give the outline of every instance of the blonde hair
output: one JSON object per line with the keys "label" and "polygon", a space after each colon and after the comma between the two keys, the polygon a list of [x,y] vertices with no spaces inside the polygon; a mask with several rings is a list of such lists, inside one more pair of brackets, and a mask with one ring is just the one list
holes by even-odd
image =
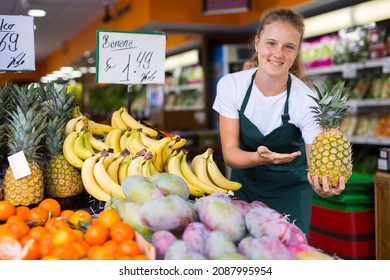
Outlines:
{"label": "blonde hair", "polygon": [[[300,15],[295,13],[291,10],[286,8],[279,8],[275,7],[264,11],[259,20],[259,24],[256,32],[256,36],[260,37],[262,31],[264,30],[265,26],[274,22],[279,21],[288,22],[297,29],[301,36],[300,39],[300,44],[302,41],[305,27],[304,22],[304,18]],[[300,79],[303,75],[303,62],[301,56],[301,51],[299,50],[298,54],[294,62],[289,71]],[[244,63],[243,68],[247,69],[259,66],[258,65],[258,56],[256,50],[249,59]],[[254,44],[254,38],[253,41]]]}

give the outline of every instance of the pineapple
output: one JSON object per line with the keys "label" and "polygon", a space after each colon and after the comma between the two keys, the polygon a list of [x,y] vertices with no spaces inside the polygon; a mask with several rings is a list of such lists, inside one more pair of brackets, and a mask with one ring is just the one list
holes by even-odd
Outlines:
{"label": "pineapple", "polygon": [[20,87],[15,84],[12,88],[13,94],[14,110],[7,110],[9,122],[7,123],[8,135],[8,142],[9,154],[12,155],[18,152],[23,151],[27,160],[31,174],[23,178],[15,179],[11,167],[6,170],[4,181],[4,193],[5,199],[10,201],[15,205],[27,205],[39,203],[44,198],[44,181],[42,169],[39,161],[40,157],[39,149],[41,148],[41,141],[44,136],[44,131],[46,127],[46,114],[41,111],[40,102],[37,94],[37,89],[32,86],[28,87]]}
{"label": "pineapple", "polygon": [[316,102],[318,107],[311,107],[316,116],[316,120],[322,128],[322,132],[313,140],[309,162],[309,172],[313,175],[318,175],[321,184],[322,182],[322,177],[326,175],[329,186],[336,187],[339,183],[339,177],[343,176],[347,181],[352,173],[352,152],[351,145],[346,135],[340,131],[340,126],[342,122],[348,114],[348,105],[346,104],[349,97],[349,92],[344,86],[344,81],[340,81],[331,87],[324,82],[322,90],[319,86],[315,86],[318,97],[312,97]]}
{"label": "pineapple", "polygon": [[69,163],[64,157],[62,153],[62,148],[65,136],[64,132],[67,121],[71,118],[72,111],[75,105],[73,101],[74,100],[74,96],[73,92],[67,93],[67,87],[65,86],[58,90],[57,91],[53,83],[48,83],[46,89],[42,88],[41,94],[45,100],[43,109],[48,112],[48,125],[46,129],[46,137],[45,141],[46,145],[46,151],[48,162],[44,170],[45,186],[45,192],[48,197],[61,198],[70,197],[79,194],[83,191],[83,186],[80,171]]}

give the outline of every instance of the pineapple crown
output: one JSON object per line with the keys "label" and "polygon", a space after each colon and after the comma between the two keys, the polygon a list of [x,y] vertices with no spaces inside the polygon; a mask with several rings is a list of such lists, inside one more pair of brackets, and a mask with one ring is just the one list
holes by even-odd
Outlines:
{"label": "pineapple crown", "polygon": [[13,154],[23,150],[27,160],[36,160],[41,156],[38,152],[39,148],[41,148],[41,141],[44,136],[44,131],[47,125],[46,120],[46,114],[40,111],[40,103],[36,102],[27,111],[23,111],[22,106],[16,106],[15,111],[8,111],[8,127],[10,132],[8,135],[8,146],[12,155]]}
{"label": "pineapple crown", "polygon": [[45,141],[46,143],[45,148],[50,156],[58,155],[62,153],[62,148],[65,137],[64,133],[66,124],[71,117],[73,108],[75,107],[74,98],[74,92],[67,92],[67,86],[63,86],[59,90],[53,82],[49,82],[51,83],[46,84],[46,87],[40,87],[40,95],[43,101],[41,105],[43,111],[47,112],[48,120],[48,124],[46,130],[46,134]]}
{"label": "pineapple crown", "polygon": [[349,89],[345,87],[345,81],[339,81],[334,85],[332,86],[324,81],[322,88],[315,84],[314,86],[317,93],[318,97],[310,96],[316,102],[317,106],[311,106],[312,111],[315,115],[315,120],[321,127],[326,128],[335,128],[340,127],[341,123],[348,115],[348,107],[347,102],[349,98]]}

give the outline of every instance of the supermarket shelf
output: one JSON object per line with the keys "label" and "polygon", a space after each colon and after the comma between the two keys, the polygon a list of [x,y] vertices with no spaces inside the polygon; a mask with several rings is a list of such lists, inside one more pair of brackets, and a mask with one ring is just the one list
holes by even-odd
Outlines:
{"label": "supermarket shelf", "polygon": [[357,100],[359,99],[353,99],[348,101],[348,105],[351,107],[369,107],[386,106],[390,106],[390,98],[372,98],[368,99],[363,99]]}
{"label": "supermarket shelf", "polygon": [[390,146],[390,137],[384,137],[366,136],[348,136],[349,139],[352,144],[366,144],[373,145],[386,146]]}
{"label": "supermarket shelf", "polygon": [[348,63],[339,65],[335,65],[325,66],[305,70],[305,74],[310,76],[327,74],[338,73],[343,73],[343,76],[347,78],[353,78],[357,70],[382,67],[382,73],[390,73],[390,57],[385,57],[385,58],[370,60],[364,62]]}

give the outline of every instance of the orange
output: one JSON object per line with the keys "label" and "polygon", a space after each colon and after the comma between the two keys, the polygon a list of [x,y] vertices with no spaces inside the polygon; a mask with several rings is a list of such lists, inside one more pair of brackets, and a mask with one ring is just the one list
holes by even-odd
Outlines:
{"label": "orange", "polygon": [[140,254],[135,256],[134,255],[133,260],[148,260],[150,259],[146,256],[142,254]]}
{"label": "orange", "polygon": [[98,224],[94,225],[91,225],[87,230],[84,235],[84,238],[86,242],[92,246],[95,245],[101,245],[105,243],[105,242],[109,237],[109,232],[107,228],[102,225]]}
{"label": "orange", "polygon": [[46,209],[38,207],[33,207],[29,212],[27,217],[27,221],[31,222],[40,223],[45,222],[48,218],[48,212]]}
{"label": "orange", "polygon": [[135,240],[126,240],[119,242],[117,248],[117,255],[122,256],[129,256],[133,257],[138,255],[141,254],[139,245],[138,244]]}
{"label": "orange", "polygon": [[110,235],[111,239],[116,241],[119,242],[123,241],[124,240],[133,240],[135,237],[135,232],[131,225],[125,222],[120,222],[113,225],[110,230]]}
{"label": "orange", "polygon": [[16,213],[16,209],[14,205],[10,202],[5,200],[4,201],[0,201],[0,221],[6,221],[8,218]]}
{"label": "orange", "polygon": [[26,221],[23,218],[23,217],[17,215],[13,215],[11,216],[7,219],[7,223],[21,222],[23,223]]}
{"label": "orange", "polygon": [[38,207],[42,208],[48,211],[51,218],[52,217],[57,217],[60,215],[61,211],[61,206],[59,202],[55,199],[51,198],[44,198],[38,205]]}
{"label": "orange", "polygon": [[23,258],[25,260],[36,260],[40,258],[40,256],[39,245],[37,241],[33,239],[29,236],[24,236],[20,241],[20,242],[23,247],[28,246],[27,253]]}
{"label": "orange", "polygon": [[116,252],[117,246],[117,242],[115,240],[109,239],[111,240],[107,240],[102,246],[107,248],[110,252],[114,254]]}
{"label": "orange", "polygon": [[24,221],[27,221],[28,214],[30,210],[30,208],[26,206],[22,205],[21,206],[17,206],[16,209],[16,213],[14,213],[18,216],[22,217]]}
{"label": "orange", "polygon": [[14,233],[17,239],[20,239],[28,234],[30,230],[30,228],[26,223],[18,221],[14,221],[16,222],[9,222],[8,225],[8,229],[13,233]]}
{"label": "orange", "polygon": [[77,253],[77,259],[80,259],[86,257],[89,247],[84,246],[81,242],[74,242],[68,245],[74,248],[74,249]]}
{"label": "orange", "polygon": [[42,257],[41,260],[62,260],[58,257],[53,255],[49,255]]}
{"label": "orange", "polygon": [[70,220],[71,216],[73,215],[74,211],[69,209],[64,209],[66,210],[62,210],[60,214],[60,217],[65,220]]}
{"label": "orange", "polygon": [[95,260],[113,260],[114,258],[114,256],[106,247],[102,246],[92,246],[88,251],[88,259]]}
{"label": "orange", "polygon": [[77,240],[77,236],[76,235],[71,228],[63,227],[61,227],[52,232],[51,237],[52,237],[52,241],[54,245],[58,245],[67,244],[73,242],[74,242]]}
{"label": "orange", "polygon": [[11,236],[5,235],[0,235],[0,260],[7,260],[14,259],[21,254],[22,250],[22,246],[19,241]]}
{"label": "orange", "polygon": [[27,235],[32,238],[38,242],[40,242],[44,236],[48,233],[48,229],[42,226],[36,226],[32,228],[31,227],[29,234]]}
{"label": "orange", "polygon": [[51,252],[51,256],[52,255],[64,260],[77,260],[79,255],[79,253],[76,247],[72,246],[69,244],[58,244],[60,245],[56,245]]}
{"label": "orange", "polygon": [[77,227],[82,226],[86,224],[90,224],[92,220],[92,217],[90,213],[85,210],[83,210],[79,209],[81,210],[76,210],[71,216],[69,220],[73,225]]}
{"label": "orange", "polygon": [[98,219],[98,223],[104,226],[109,229],[115,224],[121,222],[122,220],[118,212],[115,210],[111,208],[107,208],[100,212],[97,219]]}

